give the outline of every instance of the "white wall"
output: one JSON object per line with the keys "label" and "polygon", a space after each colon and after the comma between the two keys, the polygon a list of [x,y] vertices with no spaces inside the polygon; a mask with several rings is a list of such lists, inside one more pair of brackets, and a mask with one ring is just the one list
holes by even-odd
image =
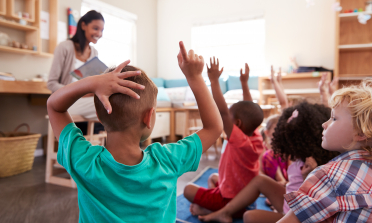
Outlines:
{"label": "white wall", "polygon": [[[137,66],[146,71],[149,76],[156,76],[157,68],[157,4],[156,0],[102,0],[102,1],[120,8],[135,14],[138,16],[137,25]],[[47,123],[45,116],[47,113],[46,106],[39,106],[31,105],[25,95],[0,95],[0,131],[11,131],[19,124],[23,122],[30,124],[32,132],[47,134]],[[28,55],[14,54],[10,53],[0,52],[0,71],[11,72],[18,79],[31,79],[38,74],[48,73],[52,62],[52,58],[46,58]],[[64,0],[59,2],[59,20],[67,23],[67,8],[72,7],[80,12],[81,0]],[[38,147],[42,147],[40,141]]]}
{"label": "white wall", "polygon": [[289,56],[296,56],[299,65],[308,66],[322,66],[333,69],[334,65],[335,23],[335,12],[330,9],[334,0],[315,0],[315,5],[307,8],[305,0],[190,0],[186,1],[182,0],[158,0],[158,76],[168,79],[180,78],[183,77],[176,61],[176,56],[179,50],[178,45],[179,40],[183,40],[188,50],[191,46],[191,29],[194,24],[205,21],[210,22],[228,20],[234,20],[252,15],[263,14],[265,19],[266,29],[266,47],[265,51],[267,65],[272,64],[275,66],[289,66]]}

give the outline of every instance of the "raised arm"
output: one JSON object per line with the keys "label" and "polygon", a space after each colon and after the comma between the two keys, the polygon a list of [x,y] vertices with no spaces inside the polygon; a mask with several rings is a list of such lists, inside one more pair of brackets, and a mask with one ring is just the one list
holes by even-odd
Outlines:
{"label": "raised arm", "polygon": [[321,102],[324,106],[328,107],[329,106],[328,104],[329,94],[330,90],[328,88],[330,83],[328,83],[326,79],[327,77],[327,73],[323,73],[321,77],[321,79],[318,84],[318,88],[319,90]]}
{"label": "raised arm", "polygon": [[227,136],[229,139],[233,128],[233,123],[230,117],[230,115],[229,110],[219,84],[219,78],[223,71],[223,67],[220,71],[219,68],[219,61],[217,58],[217,63],[214,56],[212,62],[212,58],[210,58],[210,66],[209,68],[207,64],[208,74],[208,76],[210,80],[211,84],[211,88],[214,100],[216,103],[221,117],[223,122],[223,127],[225,132]]}
{"label": "raised arm", "polygon": [[288,101],[287,96],[284,91],[284,89],[281,82],[281,68],[280,71],[279,71],[277,79],[275,78],[274,73],[275,73],[272,65],[271,68],[271,82],[273,87],[275,91],[276,96],[280,104],[282,109],[287,108],[288,106]]}
{"label": "raised arm", "polygon": [[249,73],[250,71],[249,67],[247,63],[245,63],[245,72],[244,74],[241,68],[240,73],[240,79],[242,87],[243,93],[243,100],[246,101],[253,101],[251,96],[248,84],[249,77]]}
{"label": "raised arm", "polygon": [[202,76],[202,73],[204,65],[204,61],[203,57],[196,54],[195,55],[193,50],[191,50],[187,53],[187,52],[182,41],[179,43],[180,47],[180,51],[177,57],[179,65],[187,80],[189,85],[195,96],[197,103],[202,123],[203,123],[203,128],[199,131],[197,133],[202,143],[203,149],[203,153],[209,149],[221,135],[223,127],[222,121],[220,116],[216,105],[206,85]]}
{"label": "raised arm", "polygon": [[73,104],[80,98],[89,93],[95,93],[107,110],[110,115],[112,111],[109,99],[110,96],[115,93],[119,93],[126,94],[132,97],[139,99],[139,96],[133,91],[128,88],[144,89],[144,86],[135,83],[130,81],[122,80],[128,77],[139,75],[141,71],[133,71],[121,73],[120,72],[130,61],[128,60],[120,65],[112,72],[85,78],[61,88],[50,96],[47,102],[48,113],[51,125],[55,135],[58,141],[61,132],[66,125],[72,122],[72,120],[67,110]]}

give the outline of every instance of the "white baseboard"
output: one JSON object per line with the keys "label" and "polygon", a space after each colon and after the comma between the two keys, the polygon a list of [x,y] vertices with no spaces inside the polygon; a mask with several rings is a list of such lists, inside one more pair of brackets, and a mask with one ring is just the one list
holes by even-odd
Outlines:
{"label": "white baseboard", "polygon": [[34,153],[35,158],[36,157],[43,156],[44,154],[44,152],[42,148],[37,148]]}

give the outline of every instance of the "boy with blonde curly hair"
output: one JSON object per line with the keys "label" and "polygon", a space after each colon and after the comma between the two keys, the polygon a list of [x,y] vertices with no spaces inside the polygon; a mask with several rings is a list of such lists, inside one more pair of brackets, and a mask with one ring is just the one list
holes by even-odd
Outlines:
{"label": "boy with blonde curly hair", "polygon": [[327,150],[332,151],[337,151],[342,153],[327,164],[320,166],[310,173],[298,191],[293,192],[285,195],[285,198],[291,209],[278,223],[292,222],[372,222],[372,136],[372,79],[367,79],[358,86],[346,87],[335,92],[332,96],[329,104],[332,109],[331,118],[323,124],[323,134],[322,147]]}

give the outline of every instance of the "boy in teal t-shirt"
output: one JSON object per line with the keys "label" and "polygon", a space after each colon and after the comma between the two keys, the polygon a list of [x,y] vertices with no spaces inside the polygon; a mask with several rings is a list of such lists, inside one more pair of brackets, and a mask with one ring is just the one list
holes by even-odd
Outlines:
{"label": "boy in teal t-shirt", "polygon": [[[222,132],[222,122],[216,105],[201,75],[204,64],[203,58],[190,50],[188,54],[182,42],[180,42],[180,52],[178,56],[179,65],[195,95],[203,125],[202,130],[175,143],[162,145],[158,143],[150,145],[143,152],[139,146],[139,142],[149,137],[154,126],[156,114],[156,102],[157,88],[144,72],[139,69],[129,65],[129,60],[104,74],[83,79],[63,87],[51,95],[47,104],[51,125],[59,143],[57,159],[60,164],[65,167],[77,184],[80,215],[80,222],[174,222],[176,218],[176,185],[178,177],[189,171],[195,171],[198,167],[201,155],[212,145]],[[67,111],[70,106],[80,98],[89,93],[93,93],[98,117],[107,130],[107,138],[106,147],[100,146],[94,146],[84,138],[80,130],[76,127]]]}

